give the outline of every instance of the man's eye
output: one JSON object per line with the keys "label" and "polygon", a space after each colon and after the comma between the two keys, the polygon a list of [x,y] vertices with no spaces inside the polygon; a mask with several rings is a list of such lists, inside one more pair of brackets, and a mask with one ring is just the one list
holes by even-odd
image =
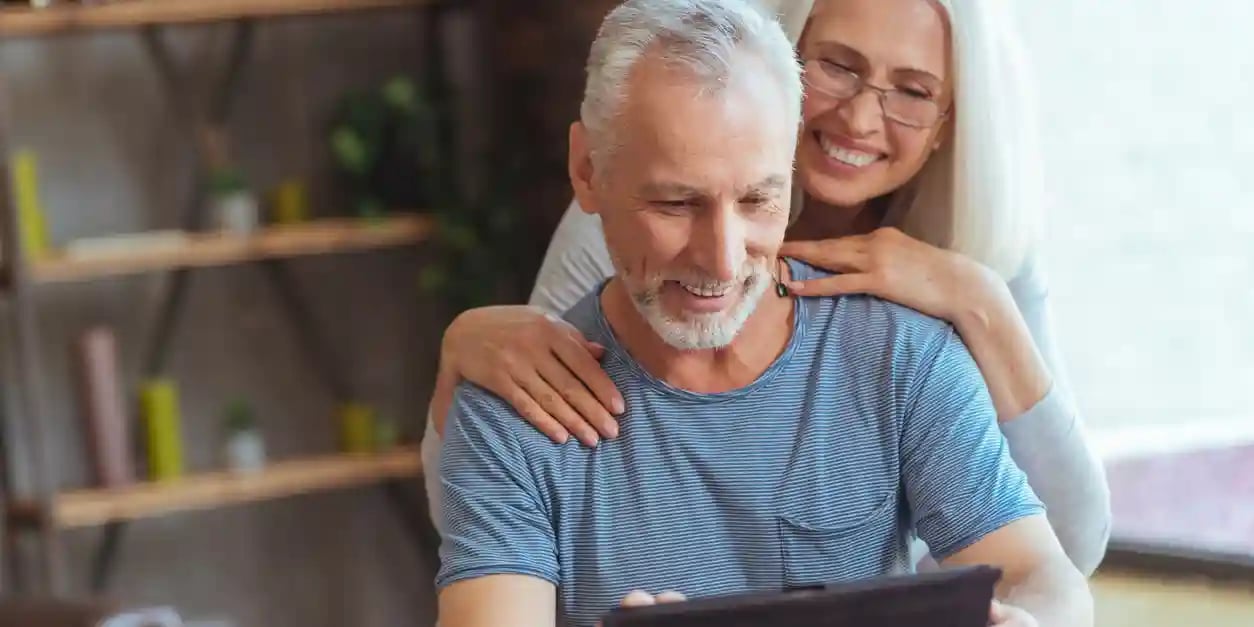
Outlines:
{"label": "man's eye", "polygon": [[775,205],[774,199],[767,197],[749,197],[741,199],[740,204],[754,211],[759,211],[772,210]]}
{"label": "man's eye", "polygon": [[659,207],[672,209],[683,208],[690,206],[690,201],[686,200],[656,200],[651,202],[652,204]]}

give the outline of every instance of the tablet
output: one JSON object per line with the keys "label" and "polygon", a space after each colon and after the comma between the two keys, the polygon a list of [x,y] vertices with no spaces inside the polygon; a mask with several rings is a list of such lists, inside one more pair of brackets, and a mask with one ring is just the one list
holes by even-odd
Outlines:
{"label": "tablet", "polygon": [[998,568],[975,566],[922,574],[889,577],[789,591],[702,598],[684,602],[615,610],[604,616],[603,627],[960,627],[987,627],[995,586],[1002,574]]}

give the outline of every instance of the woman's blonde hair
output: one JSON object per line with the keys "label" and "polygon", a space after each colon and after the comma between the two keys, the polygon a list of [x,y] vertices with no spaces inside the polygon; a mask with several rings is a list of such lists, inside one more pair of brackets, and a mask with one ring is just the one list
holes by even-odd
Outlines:
{"label": "woman's blonde hair", "polygon": [[[951,27],[955,102],[951,133],[912,180],[891,194],[888,214],[895,225],[918,239],[963,254],[990,267],[1007,279],[1016,275],[1039,238],[1043,193],[1035,108],[1036,101],[1026,61],[1008,3],[1001,0],[919,0],[935,2],[946,10]],[[798,39],[815,0],[774,0],[782,24],[795,43]]]}

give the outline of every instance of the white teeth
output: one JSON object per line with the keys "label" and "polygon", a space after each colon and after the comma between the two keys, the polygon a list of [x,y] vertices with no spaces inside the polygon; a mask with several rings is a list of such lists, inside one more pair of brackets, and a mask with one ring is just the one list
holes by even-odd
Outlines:
{"label": "white teeth", "polygon": [[731,285],[691,285],[680,282],[681,286],[690,293],[697,296],[709,298],[721,297],[727,294],[731,290]]}
{"label": "white teeth", "polygon": [[848,165],[859,168],[864,167],[878,160],[879,156],[875,154],[843,148],[834,144],[823,134],[818,133],[820,145],[829,157]]}

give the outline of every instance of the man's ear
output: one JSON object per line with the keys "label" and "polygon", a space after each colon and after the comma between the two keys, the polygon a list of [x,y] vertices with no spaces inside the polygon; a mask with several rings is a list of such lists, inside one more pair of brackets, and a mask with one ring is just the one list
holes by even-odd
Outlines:
{"label": "man's ear", "polygon": [[593,192],[593,183],[594,169],[591,156],[591,148],[588,130],[581,122],[577,121],[571,124],[569,134],[568,172],[575,198],[584,212],[591,214],[600,213]]}

